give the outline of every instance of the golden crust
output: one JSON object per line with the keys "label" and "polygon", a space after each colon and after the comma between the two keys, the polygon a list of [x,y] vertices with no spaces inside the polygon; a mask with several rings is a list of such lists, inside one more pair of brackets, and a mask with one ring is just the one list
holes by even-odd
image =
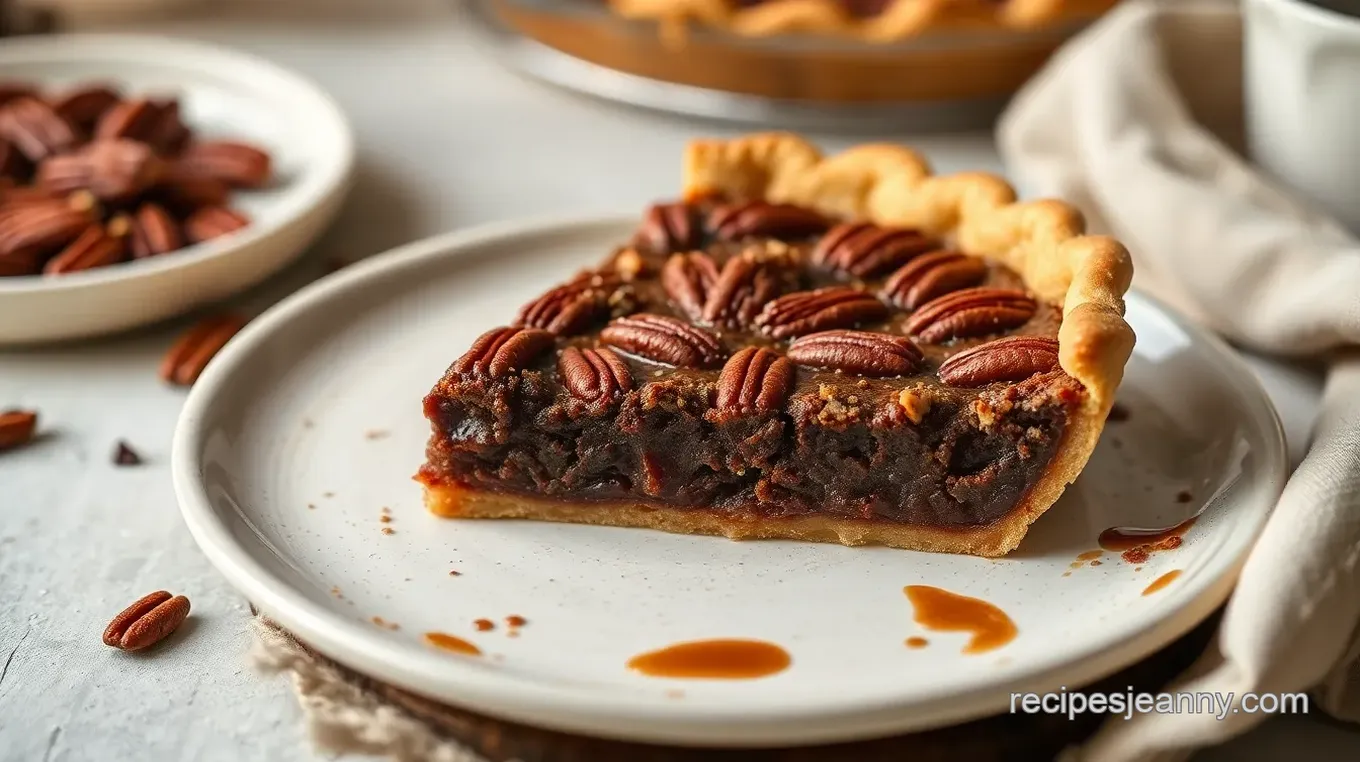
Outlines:
{"label": "golden crust", "polygon": [[924,159],[911,149],[883,144],[861,146],[825,159],[813,145],[790,133],[761,133],[731,140],[696,141],[688,147],[684,169],[686,198],[718,193],[737,198],[796,203],[839,217],[921,229],[939,235],[954,235],[962,251],[997,260],[1019,273],[1036,295],[1063,306],[1064,319],[1058,335],[1060,365],[1085,386],[1087,394],[1069,421],[1063,441],[1052,462],[1021,503],[1006,518],[969,536],[943,548],[933,541],[925,549],[991,555],[1006,553],[1020,543],[1030,523],[1049,508],[1083,469],[1099,437],[1134,344],[1134,334],[1124,319],[1124,299],[1134,271],[1128,251],[1109,237],[1085,235],[1084,219],[1074,207],[1057,200],[1018,202],[1011,186],[999,177],[979,172],[934,177]]}
{"label": "golden crust", "polygon": [[848,546],[879,545],[903,549],[970,554],[989,557],[1001,556],[1013,548],[1027,532],[1028,523],[1018,512],[988,527],[959,529],[902,524],[822,515],[741,519],[701,509],[650,506],[637,503],[572,502],[466,490],[460,487],[432,485],[425,488],[425,505],[431,513],[446,518],[521,519],[607,526],[647,528],[676,533],[721,536],[734,540],[779,539],[837,543]]}
{"label": "golden crust", "polygon": [[729,0],[607,0],[615,12],[626,18],[656,20],[674,37],[677,29],[692,21],[729,30],[743,36],[759,37],[791,33],[814,33],[856,37],[873,42],[887,42],[915,36],[933,28],[996,27],[1020,30],[1040,28],[1069,20],[1095,17],[1115,4],[1119,0],[1009,0],[999,5],[988,0],[893,0],[880,14],[867,18],[855,18],[839,0],[769,0],[742,8]]}

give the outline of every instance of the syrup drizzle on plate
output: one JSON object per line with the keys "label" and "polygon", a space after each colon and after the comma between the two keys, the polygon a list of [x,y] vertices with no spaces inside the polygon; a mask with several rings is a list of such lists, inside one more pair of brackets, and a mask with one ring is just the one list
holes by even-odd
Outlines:
{"label": "syrup drizzle on plate", "polygon": [[474,644],[459,637],[439,632],[428,632],[423,635],[423,639],[430,645],[440,649],[467,655],[481,655],[481,650]]}
{"label": "syrup drizzle on plate", "polygon": [[702,679],[754,679],[776,674],[788,668],[792,660],[787,651],[778,645],[764,641],[739,639],[712,639],[678,643],[633,657],[627,664],[628,668],[651,677]]}
{"label": "syrup drizzle on plate", "polygon": [[1147,586],[1142,593],[1143,596],[1147,596],[1157,592],[1170,584],[1174,581],[1182,574],[1182,570],[1177,569],[1166,573],[1160,576]]}
{"label": "syrup drizzle on plate", "polygon": [[994,605],[980,599],[968,597],[935,587],[919,585],[908,585],[903,590],[915,609],[915,621],[930,630],[967,632],[973,635],[963,650],[964,654],[979,654],[1004,646],[1016,637],[1018,631],[1014,623],[1006,613]]}

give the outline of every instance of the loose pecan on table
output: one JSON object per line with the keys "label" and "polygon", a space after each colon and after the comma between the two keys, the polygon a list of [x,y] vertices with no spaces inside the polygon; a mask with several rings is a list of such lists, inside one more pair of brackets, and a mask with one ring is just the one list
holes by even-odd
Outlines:
{"label": "loose pecan on table", "polygon": [[716,365],[723,357],[724,353],[717,339],[711,333],[674,318],[650,314],[639,314],[613,320],[600,334],[600,341],[647,359],[680,367],[702,368]]}
{"label": "loose pecan on table", "polygon": [[938,376],[947,385],[959,387],[975,387],[1001,381],[1014,382],[1023,380],[1033,375],[1053,370],[1059,363],[1058,342],[1052,339],[1034,336],[1010,336],[969,348],[947,359],[938,369]]}
{"label": "loose pecan on table", "polygon": [[615,352],[607,347],[585,348],[568,347],[561,352],[558,361],[558,368],[563,384],[574,397],[585,402],[597,402],[611,399],[619,393],[630,391],[633,387],[633,380],[629,368]]}
{"label": "loose pecan on table", "polygon": [[795,371],[789,360],[768,349],[755,347],[746,347],[732,356],[723,367],[716,384],[716,407],[720,413],[732,415],[754,412],[768,412],[780,409],[786,400],[792,388]]}
{"label": "loose pecan on table", "polygon": [[872,295],[854,288],[843,286],[835,286],[788,294],[768,303],[754,322],[762,331],[776,339],[788,338],[830,329],[851,327],[857,324],[884,319],[888,314],[888,308]]}
{"label": "loose pecan on table", "polygon": [[453,368],[457,373],[497,378],[510,375],[524,369],[539,354],[553,345],[555,338],[553,334],[545,330],[529,327],[502,327],[490,330],[479,337],[468,351],[454,363]]}
{"label": "loose pecan on table", "polygon": [[139,453],[134,450],[125,440],[118,440],[116,443],[113,458],[113,463],[118,466],[134,466],[143,464],[143,460]]}
{"label": "loose pecan on table", "polygon": [[834,330],[811,334],[795,340],[788,349],[788,358],[799,365],[847,372],[863,376],[883,377],[907,375],[915,371],[921,364],[923,357],[921,350],[907,337],[880,333],[846,330]]}
{"label": "loose pecan on table", "polygon": [[915,230],[881,227],[865,221],[838,225],[824,235],[811,254],[811,261],[818,266],[847,273],[858,278],[869,278],[903,265],[912,258],[937,248],[937,241]]}
{"label": "loose pecan on table", "polygon": [[680,251],[696,247],[699,243],[699,227],[697,223],[695,210],[689,205],[681,202],[656,204],[649,207],[638,230],[635,234],[635,240],[655,253],[666,253]]}
{"label": "loose pecan on table", "polygon": [[163,358],[159,370],[159,375],[162,380],[173,385],[188,386],[194,383],[212,358],[247,322],[244,317],[233,314],[224,314],[206,318],[181,335]]}
{"label": "loose pecan on table", "polygon": [[621,277],[616,274],[585,272],[565,284],[555,287],[522,307],[514,324],[546,330],[558,335],[567,336],[581,332],[597,320],[608,314],[611,300],[622,284]]}
{"label": "loose pecan on table", "polygon": [[118,614],[105,629],[102,639],[106,645],[129,651],[138,651],[152,646],[168,637],[184,622],[190,611],[190,602],[185,596],[172,596],[168,591],[157,591],[140,599]]}
{"label": "loose pecan on table", "polygon": [[937,251],[917,257],[893,273],[885,283],[881,293],[882,298],[903,309],[914,310],[931,300],[953,291],[977,285],[986,277],[987,265],[981,258],[973,257],[954,251]]}
{"label": "loose pecan on table", "polygon": [[813,210],[789,204],[774,204],[763,201],[719,205],[707,216],[706,227],[717,237],[726,240],[733,240],[750,236],[760,236],[781,239],[804,238],[824,231],[831,225],[828,220]]}
{"label": "loose pecan on table", "polygon": [[678,309],[695,321],[702,319],[709,294],[719,276],[717,265],[708,254],[701,252],[674,254],[667,260],[660,273],[660,279],[663,289]]}
{"label": "loose pecan on table", "polygon": [[39,417],[35,411],[13,409],[0,412],[0,450],[12,449],[28,443],[34,438]]}
{"label": "loose pecan on table", "polygon": [[1037,302],[1022,291],[998,288],[978,287],[953,292],[937,298],[920,307],[905,323],[906,332],[927,342],[936,343],[951,339],[976,337],[996,333],[1022,325],[1034,315],[1037,309]]}
{"label": "loose pecan on table", "polygon": [[249,224],[249,218],[239,211],[223,206],[212,206],[198,209],[184,221],[184,233],[187,240],[192,243],[200,243],[238,231]]}

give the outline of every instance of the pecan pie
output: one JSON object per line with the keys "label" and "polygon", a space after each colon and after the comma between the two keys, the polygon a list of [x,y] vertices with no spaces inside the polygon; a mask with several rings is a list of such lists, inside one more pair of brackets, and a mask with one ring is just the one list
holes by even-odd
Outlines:
{"label": "pecan pie", "polygon": [[865,145],[828,158],[793,134],[759,134],[728,141],[696,142],[688,149],[684,198],[650,208],[632,240],[601,263],[526,304],[510,325],[489,330],[452,366],[424,400],[433,431],[420,475],[430,511],[448,517],[523,518],[650,528],[742,538],[790,538],[995,556],[1008,553],[1081,471],[1100,434],[1134,339],[1121,313],[1132,269],[1127,251],[1113,239],[1085,235],[1079,212],[1059,201],[1020,202],[1002,179],[979,173],[935,177],[915,152],[890,145]]}

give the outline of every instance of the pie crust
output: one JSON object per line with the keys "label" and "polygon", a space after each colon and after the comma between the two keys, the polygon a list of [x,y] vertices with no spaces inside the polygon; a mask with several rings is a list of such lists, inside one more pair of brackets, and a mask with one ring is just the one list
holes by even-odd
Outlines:
{"label": "pie crust", "polygon": [[991,523],[965,526],[926,525],[825,514],[790,516],[747,516],[694,507],[670,507],[627,500],[602,502],[528,496],[475,489],[451,482],[425,478],[427,508],[445,517],[530,519],[659,529],[675,532],[722,535],[732,538],[781,538],[837,542],[847,545],[882,544],[900,548],[991,556],[1005,555],[1019,544],[1031,523],[1051,507],[1084,467],[1097,442],[1134,343],[1134,334],[1124,319],[1124,295],[1131,281],[1132,265],[1127,249],[1109,237],[1085,235],[1082,215],[1070,205],[1056,200],[1017,202],[1014,190],[1001,178],[981,172],[934,177],[925,159],[911,149],[885,144],[864,145],[827,158],[800,136],[767,132],[729,140],[702,140],[689,145],[684,164],[684,194],[690,202],[718,195],[728,200],[796,204],[838,219],[917,229],[929,234],[952,237],[959,250],[999,262],[1019,275],[1033,294],[1061,308],[1062,321],[1057,333],[1059,367],[1085,389],[1069,415],[1052,456],[1013,507]]}

